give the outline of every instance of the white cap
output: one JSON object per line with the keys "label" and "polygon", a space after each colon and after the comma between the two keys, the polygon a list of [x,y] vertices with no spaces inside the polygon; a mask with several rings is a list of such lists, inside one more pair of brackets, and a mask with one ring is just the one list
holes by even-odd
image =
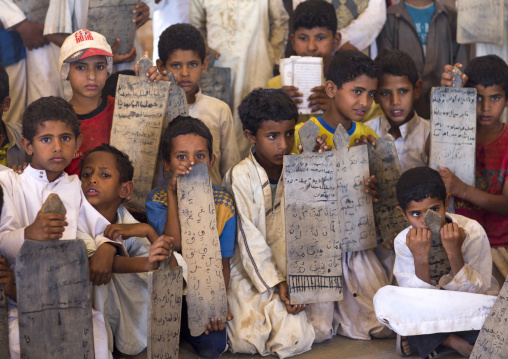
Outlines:
{"label": "white cap", "polygon": [[70,67],[69,63],[92,56],[101,55],[106,56],[108,75],[112,73],[112,64],[113,54],[110,46],[104,36],[96,32],[90,31],[82,28],[66,38],[61,47],[59,61],[59,66],[61,78],[65,80],[67,79]]}

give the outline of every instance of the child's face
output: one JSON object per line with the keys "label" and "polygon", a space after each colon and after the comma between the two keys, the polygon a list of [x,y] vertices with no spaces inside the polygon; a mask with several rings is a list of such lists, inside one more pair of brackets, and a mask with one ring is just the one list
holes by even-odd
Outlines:
{"label": "child's face", "polygon": [[172,72],[178,85],[183,88],[186,94],[193,94],[197,92],[198,83],[201,75],[206,72],[207,64],[207,59],[203,63],[197,52],[190,50],[185,50],[177,49],[168,58],[164,65],[159,59],[157,63],[160,71],[165,70]]}
{"label": "child's face", "polygon": [[410,120],[413,108],[413,103],[420,95],[422,87],[422,81],[418,80],[414,87],[407,77],[408,76],[397,76],[389,74],[383,74],[379,81],[376,93],[376,100],[379,104],[383,112],[391,124],[400,125]]}
{"label": "child's face", "polygon": [[437,198],[428,197],[419,202],[411,201],[407,206],[405,211],[399,206],[396,207],[402,214],[405,219],[415,228],[428,228],[424,221],[425,213],[430,209],[440,214],[441,218],[441,227],[445,226],[446,220],[445,214],[449,204],[449,200],[450,196],[448,195],[445,201],[445,203]]}
{"label": "child's face", "polygon": [[32,156],[31,164],[33,168],[46,171],[47,177],[50,182],[58,178],[73,158],[74,155],[81,145],[82,139],[81,134],[77,139],[70,126],[61,121],[55,120],[50,120],[44,122],[39,125],[38,130],[31,142],[24,138],[22,140],[23,146],[28,155]]}
{"label": "child's face", "polygon": [[98,151],[92,153],[87,156],[82,168],[81,174],[82,188],[84,194],[88,201],[100,212],[104,208],[112,206],[116,208],[120,205],[123,200],[129,196],[132,190],[132,182],[120,182],[120,174],[117,168],[117,164],[115,156],[111,153],[107,152]]}
{"label": "child's face", "polygon": [[327,81],[325,88],[328,96],[332,99],[331,106],[334,106],[338,116],[340,116],[342,120],[360,121],[372,105],[378,82],[377,78],[371,78],[365,75],[361,75],[352,81],[345,83],[340,89],[331,81]]}
{"label": "child's face", "polygon": [[290,154],[294,144],[295,120],[286,120],[278,122],[271,120],[261,122],[262,123],[254,136],[250,131],[246,130],[245,133],[251,144],[255,145],[256,154],[256,158],[262,167],[266,168],[268,167],[272,168],[278,166],[282,166],[283,162],[283,156]]}
{"label": "child's face", "polygon": [[70,68],[68,78],[73,91],[73,97],[94,98],[99,97],[104,86],[108,75],[107,72],[107,68],[106,57],[101,55],[96,55],[70,63]]}
{"label": "child's face", "polygon": [[181,164],[188,165],[189,162],[194,162],[194,164],[201,162],[206,162],[210,170],[212,168],[215,161],[215,157],[213,154],[211,157],[208,149],[207,140],[203,137],[193,133],[190,133],[177,136],[172,139],[171,149],[169,163],[167,160],[163,160],[164,170],[174,172],[178,169]]}
{"label": "child's face", "polygon": [[501,116],[506,106],[508,105],[506,95],[503,89],[498,85],[494,85],[486,87],[482,85],[476,85],[475,87],[477,91],[477,126],[486,127],[498,124],[501,120]]}
{"label": "child's face", "polygon": [[337,48],[340,42],[340,33],[337,32],[335,36],[332,31],[325,27],[315,27],[311,29],[300,28],[295,31],[295,33],[290,35],[290,39],[293,47],[298,56],[303,56],[322,57],[324,64],[328,64],[330,62],[334,48]]}

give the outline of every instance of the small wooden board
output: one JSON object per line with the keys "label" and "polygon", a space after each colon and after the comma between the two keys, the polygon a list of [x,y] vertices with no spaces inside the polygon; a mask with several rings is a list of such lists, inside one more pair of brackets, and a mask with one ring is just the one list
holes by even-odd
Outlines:
{"label": "small wooden board", "polygon": [[183,277],[181,267],[169,268],[170,259],[157,270],[149,272],[148,283],[148,291],[151,297],[148,307],[148,348],[147,346],[148,359],[164,358],[169,359],[178,359],[180,334],[182,302]]}
{"label": "small wooden board", "polygon": [[375,175],[377,182],[377,197],[380,203],[373,203],[374,216],[377,227],[382,238],[387,248],[391,248],[390,241],[394,239],[396,234],[403,230],[409,225],[402,215],[396,208],[398,204],[396,193],[396,184],[402,173],[398,157],[392,136],[387,135],[376,139],[375,147],[368,143],[369,170],[371,175]]}
{"label": "small wooden board", "polygon": [[299,155],[284,156],[284,222],[286,242],[287,276],[290,304],[303,304],[338,301],[342,299],[342,253],[341,249],[342,219],[337,200],[337,182],[335,177],[336,165],[335,152],[320,153],[312,152],[319,130],[318,126],[309,120],[300,130],[299,134],[304,152]]}
{"label": "small wooden board", "polygon": [[212,54],[206,73],[202,74],[199,80],[199,86],[203,94],[212,97],[216,98],[226,103],[231,109],[232,99],[231,69],[229,68],[214,67],[214,60],[212,59],[213,55]]}
{"label": "small wooden board", "polygon": [[222,269],[222,261],[212,185],[209,177],[207,164],[203,161],[194,165],[189,174],[177,178],[177,190],[180,223],[181,229],[182,254],[188,266],[188,292],[186,296],[188,308],[188,324],[191,336],[199,336],[206,330],[211,318],[220,319],[226,324],[227,306],[226,289]]}
{"label": "small wooden board", "polygon": [[424,219],[425,222],[431,231],[432,235],[431,240],[431,247],[429,255],[429,259],[430,275],[431,279],[438,283],[440,278],[444,275],[450,273],[451,267],[445,250],[442,244],[440,236],[441,224],[441,216],[436,212],[431,210],[427,210]]}
{"label": "small wooden board", "polygon": [[[9,337],[8,316],[8,298],[4,290],[4,285],[0,283],[0,357],[1,359],[9,357]],[[1,354],[5,352],[5,355]]]}
{"label": "small wooden board", "polygon": [[489,314],[485,320],[470,357],[472,359],[504,359],[507,357],[508,349],[508,278],[504,283],[504,284]]}
{"label": "small wooden board", "polygon": [[88,30],[94,31],[99,33],[105,37],[110,46],[112,47],[118,37],[120,40],[120,45],[118,51],[119,54],[126,54],[132,49],[136,30],[136,25],[131,21],[138,15],[132,13],[139,0],[89,0],[89,9],[87,26]]}
{"label": "small wooden board", "polygon": [[430,149],[430,167],[437,170],[441,167],[447,167],[459,178],[465,183],[474,187],[475,183],[476,141],[476,89],[472,88],[440,87],[434,87],[431,92]]}
{"label": "small wooden board", "polygon": [[366,179],[370,177],[369,168],[368,150],[366,145],[360,145],[349,148],[350,138],[343,126],[339,125],[336,130],[334,136],[334,143],[337,161],[336,173],[339,207],[344,217],[344,236],[342,242],[342,252],[346,252],[359,251],[376,247],[377,243],[372,201],[372,197],[364,191],[365,188],[364,183]]}
{"label": "small wooden board", "polygon": [[[155,174],[164,117],[170,86],[169,82],[163,81],[149,83],[143,70],[138,77],[121,75],[119,77],[116,93],[110,144],[129,155],[134,167],[134,174],[133,181],[135,185],[129,205],[139,210],[144,211],[146,199],[151,189]],[[138,66],[144,70],[152,64],[146,55],[138,61]]]}
{"label": "small wooden board", "polygon": [[457,2],[457,42],[460,44],[479,43],[478,42],[495,44],[499,45],[503,45],[504,21],[505,16],[504,11],[504,0],[461,0]]}

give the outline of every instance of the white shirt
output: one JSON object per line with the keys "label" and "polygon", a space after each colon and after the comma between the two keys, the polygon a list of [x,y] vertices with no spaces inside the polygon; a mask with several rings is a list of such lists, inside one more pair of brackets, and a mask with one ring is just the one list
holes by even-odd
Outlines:
{"label": "white shirt", "polygon": [[189,115],[199,119],[209,128],[213,138],[213,153],[216,158],[215,164],[210,172],[210,176],[214,185],[218,187],[222,187],[222,178],[231,167],[240,161],[240,156],[234,130],[233,117],[229,106],[224,102],[218,99],[205,95],[199,90],[194,103],[189,105]]}
{"label": "white shirt", "polygon": [[[411,168],[427,166],[428,158],[425,152],[425,144],[430,132],[430,126],[429,121],[420,118],[415,111],[413,118],[408,122],[400,126],[401,137],[394,139],[394,142],[402,171],[404,172]],[[364,123],[376,132],[379,136],[383,136],[387,134],[391,127],[385,115],[383,115]]]}
{"label": "white shirt", "polygon": [[492,260],[489,241],[483,227],[477,222],[461,215],[446,213],[447,218],[460,227],[464,229],[466,236],[461,248],[465,264],[461,270],[454,276],[450,273],[441,277],[438,283],[429,284],[416,277],[415,270],[414,258],[406,243],[406,236],[412,226],[408,227],[395,238],[394,245],[396,257],[393,271],[398,283],[400,287],[438,289],[442,288],[446,290],[484,294],[497,294],[499,287],[497,282],[492,275]]}
{"label": "white shirt", "polygon": [[108,242],[118,246],[122,253],[126,254],[125,248],[121,242],[114,242],[101,235],[110,223],[98,212],[87,201],[81,189],[81,182],[76,175],[68,176],[65,172],[53,182],[49,182],[46,176],[46,171],[35,169],[29,165],[21,175],[11,171],[0,172],[0,180],[4,193],[4,202],[0,222],[0,251],[14,267],[16,257],[24,241],[24,231],[26,227],[34,222],[38,213],[48,196],[52,193],[58,194],[66,209],[66,217],[67,225],[61,239],[66,240],[76,239],[78,230],[94,237],[97,248],[103,243]]}

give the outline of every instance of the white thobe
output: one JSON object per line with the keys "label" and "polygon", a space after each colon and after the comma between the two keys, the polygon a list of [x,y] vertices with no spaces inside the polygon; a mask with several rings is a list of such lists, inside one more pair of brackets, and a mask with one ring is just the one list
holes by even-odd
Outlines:
{"label": "white thobe", "polygon": [[200,89],[196,96],[195,103],[189,105],[189,115],[199,119],[209,128],[213,138],[213,153],[215,156],[215,162],[210,174],[214,186],[222,187],[222,178],[229,169],[240,161],[240,156],[235,136],[233,118],[229,106],[224,102],[218,99],[204,95]]}
{"label": "white thobe", "polygon": [[219,52],[220,56],[213,66],[232,68],[233,102],[236,138],[242,158],[247,157],[249,152],[250,144],[244,135],[242,126],[238,116],[237,108],[244,97],[255,88],[263,88],[273,75],[273,66],[277,64],[283,53],[288,31],[288,16],[281,0],[191,0],[190,7],[190,23],[198,28],[205,38],[209,47]]}
{"label": "white thobe", "polygon": [[395,239],[394,245],[396,256],[394,273],[400,287],[386,287],[378,291],[374,300],[376,315],[379,320],[401,335],[414,335],[429,334],[439,332],[450,332],[481,329],[483,322],[499,291],[499,285],[492,275],[492,260],[488,238],[483,228],[475,221],[463,216],[447,213],[446,217],[464,229],[466,236],[461,248],[465,263],[462,269],[454,276],[450,273],[441,277],[437,283],[428,284],[416,276],[413,256],[406,244],[406,236],[411,227],[401,232]]}
{"label": "white thobe", "polygon": [[[80,180],[76,175],[68,176],[65,172],[53,182],[48,181],[45,171],[37,170],[28,165],[22,174],[17,174],[10,170],[0,172],[0,180],[4,193],[4,203],[0,223],[0,251],[8,260],[14,271],[16,257],[24,241],[24,233],[25,227],[33,223],[40,209],[47,198],[52,193],[58,194],[67,211],[66,216],[67,225],[63,234],[62,240],[68,240],[77,239],[77,231],[88,233],[94,236],[92,244],[97,248],[102,244],[107,242],[117,246],[122,253],[126,253],[123,244],[112,241],[101,235],[109,222],[90,205],[82,193]],[[93,311],[94,345],[96,358],[112,358],[111,353],[108,349],[106,330],[102,313]],[[19,358],[19,334],[17,312],[17,308],[14,302],[10,300],[9,317],[9,330],[11,358]]]}
{"label": "white thobe", "polygon": [[[425,152],[425,145],[430,133],[430,127],[429,120],[421,119],[415,111],[412,119],[399,127],[402,136],[394,140],[394,142],[402,172],[404,172],[412,168],[426,166],[428,162],[428,157]],[[365,123],[368,126],[374,130],[380,137],[389,133],[391,126],[385,115],[383,115]]]}
{"label": "white thobe", "polygon": [[231,261],[230,283],[228,293],[228,307],[234,318],[228,324],[228,334],[233,352],[267,355],[273,354],[283,358],[302,353],[310,349],[315,337],[313,327],[304,312],[294,315],[288,314],[285,305],[281,302],[276,285],[285,280],[285,238],[283,233],[281,200],[283,193],[283,183],[280,179],[272,202],[272,192],[266,172],[257,162],[252,154],[232,168],[226,175],[223,182],[226,190],[234,196],[238,221],[238,243]]}

